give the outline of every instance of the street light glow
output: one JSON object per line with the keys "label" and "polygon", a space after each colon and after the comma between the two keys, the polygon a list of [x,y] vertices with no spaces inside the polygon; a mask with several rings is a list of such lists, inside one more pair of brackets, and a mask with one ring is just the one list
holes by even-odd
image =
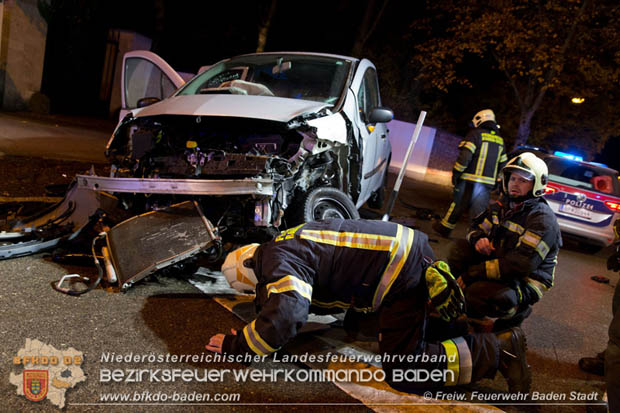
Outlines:
{"label": "street light glow", "polygon": [[579,104],[583,103],[585,99],[580,97],[573,97],[571,100],[571,102],[575,104]]}

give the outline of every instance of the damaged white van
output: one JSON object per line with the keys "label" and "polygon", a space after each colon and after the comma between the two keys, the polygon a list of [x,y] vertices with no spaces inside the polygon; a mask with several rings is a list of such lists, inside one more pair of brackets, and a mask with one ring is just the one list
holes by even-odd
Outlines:
{"label": "damaged white van", "polygon": [[358,218],[358,209],[367,202],[370,207],[381,208],[391,151],[386,123],[393,119],[392,110],[382,107],[376,68],[369,60],[326,54],[293,52],[247,54],[221,61],[207,68],[187,82],[156,55],[145,50],[125,54],[122,85],[123,109],[126,113],[107,145],[106,154],[112,165],[112,177],[81,176],[80,186],[117,194],[126,207],[142,211],[154,209],[189,197],[199,201],[206,217],[219,229],[237,237],[250,238],[254,235],[272,235],[276,228],[288,227],[310,220],[330,218]]}

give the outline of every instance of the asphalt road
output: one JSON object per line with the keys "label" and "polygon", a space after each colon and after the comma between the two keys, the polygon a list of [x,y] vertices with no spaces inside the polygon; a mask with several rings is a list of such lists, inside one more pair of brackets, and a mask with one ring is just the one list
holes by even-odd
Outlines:
{"label": "asphalt road", "polygon": [[[241,321],[185,281],[173,278],[160,278],[158,282],[146,282],[132,288],[124,294],[110,290],[98,289],[80,297],[68,297],[52,290],[50,283],[69,273],[93,275],[95,270],[88,267],[67,267],[53,262],[43,254],[0,262],[0,355],[0,411],[31,411],[34,403],[16,394],[16,386],[10,383],[9,376],[24,370],[12,360],[29,339],[40,341],[61,350],[71,347],[83,353],[84,361],[81,365],[87,380],[66,392],[66,411],[84,412],[115,411],[177,411],[180,406],[98,404],[102,393],[142,394],[146,392],[186,392],[239,394],[241,404],[185,405],[183,409],[189,411],[261,411],[265,408],[257,403],[272,403],[268,409],[275,411],[297,411],[370,410],[331,383],[241,382],[230,379],[205,383],[150,383],[146,382],[126,383],[105,382],[105,370],[133,368],[244,369],[242,364],[223,362],[110,362],[105,360],[106,354],[133,355],[204,354],[203,346],[211,335],[244,326]],[[555,286],[535,307],[532,316],[523,323],[529,345],[528,358],[533,370],[533,391],[567,398],[562,403],[570,402],[571,392],[594,393],[599,397],[605,387],[602,378],[581,372],[576,365],[581,356],[594,354],[606,347],[608,326],[611,319],[611,297],[619,276],[605,270],[605,261],[611,250],[592,252],[579,245],[568,243],[560,253]],[[433,235],[426,212],[412,207],[426,208],[441,214],[451,201],[449,188],[405,179],[393,217],[430,234],[433,248],[439,257],[446,256],[450,241]],[[37,149],[51,146],[27,143],[28,153],[21,152],[19,139],[28,139],[29,122],[33,123],[31,138],[43,131],[52,132],[54,143],[62,140],[64,126],[53,127],[43,120],[0,114],[0,150],[6,153],[37,155]],[[110,133],[74,124],[66,124],[71,137],[84,136],[86,141],[69,147],[70,157],[64,149],[53,151],[51,157],[94,160],[93,147],[102,148]],[[499,408],[508,411],[547,412],[586,412],[585,401],[571,406],[554,404],[509,406],[496,403]],[[469,387],[465,391],[499,392],[507,390],[504,379],[499,375],[493,380],[485,380]],[[267,362],[253,367],[263,369],[275,368],[306,369],[303,365]],[[36,404],[38,411],[59,411],[48,400]],[[593,274],[610,277],[610,284],[600,284],[589,279]],[[453,236],[463,235],[466,223],[461,222]],[[370,210],[364,216],[378,216]],[[391,411],[387,407],[375,410]]]}

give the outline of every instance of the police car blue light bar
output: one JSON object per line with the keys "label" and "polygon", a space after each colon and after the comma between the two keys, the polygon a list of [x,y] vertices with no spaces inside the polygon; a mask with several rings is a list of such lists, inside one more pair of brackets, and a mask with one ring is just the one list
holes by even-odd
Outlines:
{"label": "police car blue light bar", "polygon": [[571,154],[559,151],[555,151],[554,154],[554,155],[577,161],[583,161],[583,157],[581,156]]}

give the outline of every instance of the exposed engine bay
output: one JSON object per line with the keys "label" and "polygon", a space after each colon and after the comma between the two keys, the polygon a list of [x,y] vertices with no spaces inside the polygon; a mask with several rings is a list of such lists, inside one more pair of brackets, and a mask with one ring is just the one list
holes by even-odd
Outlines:
{"label": "exposed engine bay", "polygon": [[[161,115],[148,117],[129,118],[124,120],[109,143],[106,154],[112,163],[112,178],[169,179],[189,179],[223,183],[265,179],[272,183],[271,194],[255,193],[239,196],[231,189],[230,193],[206,190],[200,200],[204,212],[218,227],[232,230],[228,235],[245,238],[261,231],[271,233],[285,222],[286,226],[300,223],[300,217],[284,212],[313,187],[326,186],[342,190],[358,181],[355,176],[351,180],[348,159],[354,154],[356,146],[317,138],[317,128],[309,125],[303,118],[286,123],[262,120],[211,116]],[[183,198],[183,191],[170,194],[145,193],[139,196],[134,193],[119,194],[124,207],[138,213],[166,206]]]}
{"label": "exposed engine bay", "polygon": [[[187,273],[205,258],[212,264],[235,244],[272,240],[280,231],[315,219],[359,219],[358,208],[367,202],[371,208],[381,208],[391,151],[387,125],[393,118],[392,111],[381,106],[375,66],[368,60],[318,53],[260,53],[221,60],[185,83],[178,74],[151,70],[161,59],[147,51],[132,51],[123,58],[122,110],[127,114],[117,126],[105,149],[110,169],[109,176],[97,176],[94,171],[77,176],[62,201],[33,216],[13,220],[0,235],[0,260],[52,249],[63,249],[88,255],[99,269],[99,278],[125,289],[153,272],[178,269]],[[74,296],[94,288],[99,282],[90,280],[86,289],[78,292],[64,287],[62,280],[53,287]],[[161,83],[164,75],[175,85],[164,93]]]}

